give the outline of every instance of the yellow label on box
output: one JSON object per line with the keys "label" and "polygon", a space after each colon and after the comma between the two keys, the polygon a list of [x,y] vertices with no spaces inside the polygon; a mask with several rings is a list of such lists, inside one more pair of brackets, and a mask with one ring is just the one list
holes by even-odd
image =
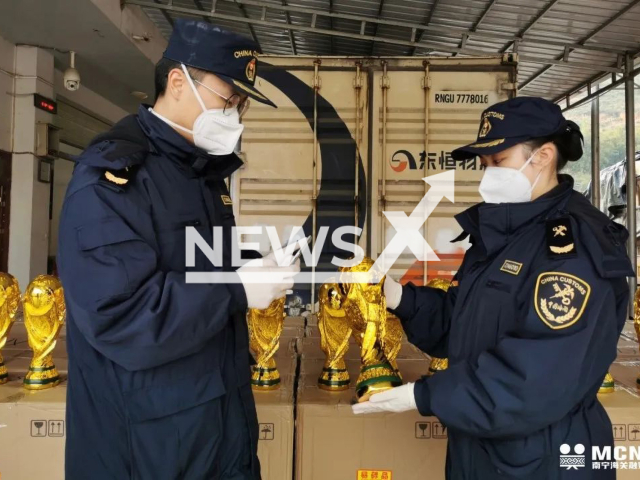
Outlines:
{"label": "yellow label on box", "polygon": [[392,480],[392,471],[370,470],[358,470],[357,475],[357,480]]}

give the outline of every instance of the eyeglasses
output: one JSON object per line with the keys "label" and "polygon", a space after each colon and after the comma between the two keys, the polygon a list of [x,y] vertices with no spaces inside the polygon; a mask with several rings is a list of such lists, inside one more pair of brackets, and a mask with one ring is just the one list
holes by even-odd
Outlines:
{"label": "eyeglasses", "polygon": [[234,94],[227,98],[210,87],[195,79],[194,82],[215,94],[226,101],[225,106],[223,112],[224,115],[229,115],[232,113],[233,109],[237,109],[240,117],[241,117],[245,114],[249,107],[250,102],[248,96],[242,99],[239,94]]}

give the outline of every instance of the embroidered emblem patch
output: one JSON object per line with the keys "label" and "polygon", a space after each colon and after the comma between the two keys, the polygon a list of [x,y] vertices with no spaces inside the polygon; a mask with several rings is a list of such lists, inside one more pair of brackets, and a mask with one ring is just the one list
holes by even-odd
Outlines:
{"label": "embroidered emblem patch", "polygon": [[492,128],[492,126],[488,118],[486,116],[483,120],[481,129],[478,136],[479,138],[483,138],[486,137]]}
{"label": "embroidered emblem patch", "polygon": [[574,324],[579,320],[583,313],[590,295],[590,286],[586,282],[575,276],[560,272],[546,272],[539,275],[536,284],[534,298],[536,312],[543,322],[552,329],[561,329],[566,328]]}
{"label": "embroidered emblem patch", "polygon": [[547,231],[546,232],[547,243],[551,256],[561,256],[575,252],[575,243],[570,221],[568,218],[559,218],[557,219],[549,220],[546,224]]}
{"label": "embroidered emblem patch", "polygon": [[246,71],[246,75],[248,80],[252,82],[255,80],[256,66],[256,59],[254,58],[247,64]]}
{"label": "embroidered emblem patch", "polygon": [[232,205],[232,199],[227,195],[221,195],[221,198],[224,205]]}
{"label": "embroidered emblem patch", "polygon": [[522,267],[522,263],[517,262],[509,260],[505,260],[505,261],[500,270],[504,272],[509,273],[513,275],[517,275],[519,274]]}

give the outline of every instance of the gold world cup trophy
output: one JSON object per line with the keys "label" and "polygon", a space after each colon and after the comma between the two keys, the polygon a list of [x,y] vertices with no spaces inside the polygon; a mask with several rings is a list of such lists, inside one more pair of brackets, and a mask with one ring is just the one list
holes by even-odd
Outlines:
{"label": "gold world cup trophy", "polygon": [[266,309],[249,309],[247,315],[250,343],[250,347],[256,358],[256,365],[252,366],[252,377],[251,382],[253,390],[274,390],[278,388],[281,381],[274,356],[278,349],[280,337],[282,333],[285,315],[284,311],[285,297],[273,301]]}
{"label": "gold world cup trophy", "polygon": [[[431,376],[435,374],[448,368],[448,358],[443,358],[431,357],[431,361],[427,375]],[[451,282],[447,280],[439,278],[436,278],[429,281],[426,286],[441,289],[446,291],[450,288]]]}
{"label": "gold world cup trophy", "polygon": [[1,354],[1,350],[5,346],[13,324],[15,321],[16,314],[20,301],[20,292],[17,280],[10,274],[0,272],[0,384],[5,384],[8,380],[8,372]]}
{"label": "gold world cup trophy", "polygon": [[346,317],[346,312],[343,306],[343,298],[339,286],[335,283],[324,283],[319,290],[319,301],[318,324],[321,341],[321,348],[326,355],[326,359],[318,384],[319,388],[328,391],[339,391],[348,390],[350,383],[350,378],[344,358],[349,348],[349,343],[352,332],[352,328]]}
{"label": "gold world cup trophy", "polygon": [[52,353],[56,345],[58,337],[65,320],[66,310],[62,285],[56,277],[45,275],[40,275],[31,282],[24,294],[24,319],[27,332],[29,345],[34,353],[28,372],[22,385],[28,390],[41,390],[54,387],[60,383],[60,376],[53,362]]}
{"label": "gold world cup trophy", "polygon": [[361,370],[356,386],[356,395],[358,402],[365,402],[374,394],[403,384],[402,379],[398,371],[395,360],[401,346],[402,330],[398,323],[387,322],[386,300],[383,293],[384,276],[379,282],[374,281],[374,272],[370,270],[374,263],[371,258],[365,257],[361,263],[353,267],[340,267],[340,273],[365,273],[369,271],[370,281],[358,283],[344,283],[342,274],[340,287],[348,320],[361,350]]}

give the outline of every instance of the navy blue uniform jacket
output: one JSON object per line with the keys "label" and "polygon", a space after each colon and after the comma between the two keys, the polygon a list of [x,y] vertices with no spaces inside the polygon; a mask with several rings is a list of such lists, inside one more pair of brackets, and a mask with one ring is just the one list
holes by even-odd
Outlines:
{"label": "navy blue uniform jacket", "polygon": [[[257,426],[250,388],[250,359],[246,321],[247,300],[242,284],[186,284],[185,271],[232,270],[230,234],[234,219],[224,179],[242,164],[236,155],[213,157],[194,147],[142,106],[138,115],[125,118],[109,132],[97,138],[78,159],[66,196],[61,217],[58,262],[67,304],[69,371],[67,406],[67,479],[181,478],[213,478],[215,456],[220,451],[222,420],[203,407],[226,395],[225,412],[244,410],[248,423],[228,426],[236,437],[246,430],[250,435],[252,463],[256,463]],[[216,267],[197,249],[194,268],[185,267],[185,226],[193,226],[211,246],[213,226],[224,226],[224,265]],[[153,447],[165,436],[176,435],[174,447]]]}
{"label": "navy blue uniform jacket", "polygon": [[[449,369],[416,383],[416,399],[421,415],[436,415],[449,432],[447,475],[452,480],[486,480],[512,478],[534,480],[615,478],[615,472],[591,470],[591,446],[613,445],[611,421],[596,397],[599,387],[617,352],[617,340],[627,317],[629,294],[626,277],[634,274],[624,247],[628,234],[625,228],[613,223],[573,189],[572,177],[560,175],[560,185],[533,202],[517,204],[478,204],[455,217],[472,243],[449,291],[406,284],[396,311],[411,342],[430,355],[449,358]],[[560,467],[560,445],[585,446],[587,467],[569,471]]]}

